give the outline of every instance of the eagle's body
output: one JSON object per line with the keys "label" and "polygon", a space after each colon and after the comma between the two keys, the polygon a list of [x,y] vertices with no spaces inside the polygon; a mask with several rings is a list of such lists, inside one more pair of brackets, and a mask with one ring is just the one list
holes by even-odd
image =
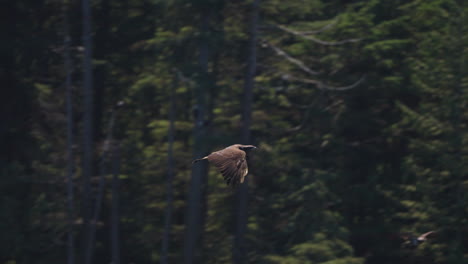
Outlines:
{"label": "eagle's body", "polygon": [[222,174],[227,184],[233,187],[237,186],[239,184],[244,182],[245,177],[248,173],[248,168],[246,158],[246,151],[257,147],[250,145],[245,145],[235,144],[224,149],[214,152],[203,158],[194,160],[193,163],[203,160],[207,159],[211,163],[217,167],[217,168]]}
{"label": "eagle's body", "polygon": [[402,237],[405,241],[403,244],[403,246],[412,248],[416,248],[418,246],[422,243],[428,240],[428,236],[429,237],[436,233],[436,231],[429,231],[429,232],[419,235],[421,236],[415,237],[415,236],[411,234],[407,234],[401,235],[401,239]]}

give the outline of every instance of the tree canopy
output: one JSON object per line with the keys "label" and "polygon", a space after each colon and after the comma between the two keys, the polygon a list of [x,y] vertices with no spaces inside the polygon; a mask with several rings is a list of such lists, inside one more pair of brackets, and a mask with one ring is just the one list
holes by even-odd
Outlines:
{"label": "tree canopy", "polygon": [[[89,1],[90,17],[84,12],[85,0],[17,0],[4,4],[1,76],[4,88],[0,101],[0,142],[0,264],[47,263],[83,263],[88,253],[89,263],[183,263],[357,264],[468,263],[468,92],[468,66],[468,2],[456,0],[372,0],[368,1],[312,0],[258,0],[237,1],[203,0],[162,0]],[[213,166],[192,167],[191,160],[236,143],[257,145],[258,149],[249,154],[248,190],[231,190]],[[434,230],[425,240],[417,239],[421,234]]]}

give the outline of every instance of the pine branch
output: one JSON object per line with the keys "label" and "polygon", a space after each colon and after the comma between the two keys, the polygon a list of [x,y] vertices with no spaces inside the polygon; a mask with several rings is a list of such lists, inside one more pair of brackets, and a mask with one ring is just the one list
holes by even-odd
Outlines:
{"label": "pine branch", "polygon": [[360,41],[363,39],[347,39],[339,41],[333,42],[325,41],[312,36],[309,34],[303,32],[299,32],[280,25],[275,25],[275,27],[284,31],[291,34],[295,35],[322,45],[332,46],[341,45],[347,43],[351,43]]}
{"label": "pine branch", "polygon": [[365,75],[360,78],[359,80],[352,84],[347,86],[336,87],[334,86],[328,85],[320,81],[312,79],[302,78],[295,77],[289,74],[283,74],[282,79],[290,81],[294,81],[301,82],[303,83],[316,85],[316,87],[320,90],[342,91],[348,90],[356,87],[360,84],[365,80]]}
{"label": "pine branch", "polygon": [[300,68],[307,73],[314,75],[318,75],[319,74],[318,72],[313,70],[308,67],[301,61],[293,57],[288,54],[283,50],[276,46],[264,40],[262,42],[266,45],[270,47],[272,49],[277,53],[277,55],[284,57],[285,59],[294,64]]}
{"label": "pine branch", "polygon": [[316,30],[304,31],[298,32],[299,34],[304,35],[312,35],[321,33],[332,28],[336,23],[336,21],[334,21],[326,25],[321,28]]}

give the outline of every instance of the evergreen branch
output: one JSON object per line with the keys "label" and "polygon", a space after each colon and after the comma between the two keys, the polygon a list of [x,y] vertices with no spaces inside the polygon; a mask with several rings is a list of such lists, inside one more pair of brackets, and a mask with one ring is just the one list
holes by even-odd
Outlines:
{"label": "evergreen branch", "polygon": [[361,40],[362,39],[347,39],[339,41],[333,42],[325,41],[314,37],[304,33],[305,32],[299,32],[280,25],[275,25],[275,27],[282,30],[286,32],[303,38],[314,42],[323,45],[333,46],[337,45],[341,45],[347,43],[357,42]]}
{"label": "evergreen branch", "polygon": [[342,91],[348,90],[354,88],[360,84],[365,80],[365,75],[360,78],[359,80],[352,84],[351,85],[338,87],[328,85],[320,81],[312,79],[302,78],[295,77],[289,74],[284,74],[282,77],[284,80],[301,82],[303,83],[316,85],[316,87],[320,90]]}
{"label": "evergreen branch", "polygon": [[273,45],[273,44],[266,42],[268,41],[263,41],[264,44],[268,46],[276,52],[276,54],[283,57],[290,62],[294,64],[300,68],[304,71],[308,73],[313,75],[317,75],[319,74],[318,72],[313,70],[308,67],[301,61],[293,57],[288,54],[283,50],[278,47]]}
{"label": "evergreen branch", "polygon": [[304,35],[312,35],[321,33],[332,28],[336,23],[336,21],[334,21],[326,25],[321,28],[316,30],[304,31],[298,32],[299,34]]}
{"label": "evergreen branch", "polygon": [[178,79],[182,81],[184,83],[188,84],[190,86],[194,86],[195,84],[195,82],[191,79],[187,77],[178,69],[174,67],[173,69],[172,67],[172,71],[176,74]]}

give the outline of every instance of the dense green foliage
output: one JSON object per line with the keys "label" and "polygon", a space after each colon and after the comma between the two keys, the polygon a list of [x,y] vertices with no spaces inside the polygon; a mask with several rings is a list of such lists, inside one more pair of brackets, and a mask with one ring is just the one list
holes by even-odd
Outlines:
{"label": "dense green foliage", "polygon": [[[249,263],[389,264],[394,263],[468,263],[468,92],[468,70],[465,60],[468,53],[468,4],[464,0],[375,0],[365,1],[313,0],[265,0],[260,2],[257,62],[252,114],[252,143],[260,148],[250,156],[248,220],[246,243]],[[119,99],[126,103],[117,116],[114,135],[121,146],[120,225],[121,263],[156,263],[160,259],[165,205],[170,94],[174,87],[176,96],[174,198],[169,263],[181,263],[193,148],[193,129],[197,86],[204,86],[206,102],[207,149],[216,150],[240,141],[243,84],[246,70],[250,1],[186,0],[97,0],[92,3],[93,42],[95,175],[92,180],[93,196],[97,192],[99,158],[102,154],[111,110]],[[0,263],[66,263],[66,132],[63,5],[68,5],[72,40],[74,121],[76,129],[75,222],[77,257],[83,254],[80,204],[82,200],[81,163],[83,116],[82,67],[83,51],[80,1],[37,0],[31,1],[17,0],[5,5],[4,38],[0,45],[3,63],[0,73],[4,89],[1,97],[0,222]],[[211,166],[203,193],[203,227],[197,258],[203,263],[232,263],[235,195],[224,183],[221,176]],[[95,263],[110,263],[109,221],[111,196],[107,187],[95,245]],[[410,233],[416,236],[432,229],[437,232],[418,247],[409,247],[401,235]],[[208,73],[200,73],[200,42],[208,41]],[[209,23],[206,32],[200,30],[203,18]]]}

